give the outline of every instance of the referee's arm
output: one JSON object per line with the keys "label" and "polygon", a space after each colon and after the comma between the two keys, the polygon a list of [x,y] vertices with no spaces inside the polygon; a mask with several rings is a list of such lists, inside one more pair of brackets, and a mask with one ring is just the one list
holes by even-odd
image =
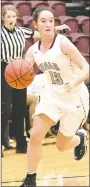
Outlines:
{"label": "referee's arm", "polygon": [[[21,27],[21,28],[23,31],[25,35],[25,38],[30,38],[28,37],[37,38],[41,38],[40,35],[41,34],[37,31],[30,29],[29,29],[25,27]],[[55,28],[56,32],[58,30],[62,30],[68,28],[70,31],[70,27],[68,27],[68,26],[64,24],[65,25],[56,26]]]}
{"label": "referee's arm", "polygon": [[35,31],[31,29],[29,29],[25,27],[21,27],[21,28],[23,31],[25,35],[25,38],[31,38],[29,37],[36,38],[40,38],[40,33],[37,31]]}

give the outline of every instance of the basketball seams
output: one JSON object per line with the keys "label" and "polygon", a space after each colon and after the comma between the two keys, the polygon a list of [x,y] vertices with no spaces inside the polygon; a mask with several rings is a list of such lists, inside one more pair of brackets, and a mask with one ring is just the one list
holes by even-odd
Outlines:
{"label": "basketball seams", "polygon": [[26,80],[26,78],[25,80],[23,76],[28,75],[26,74],[30,72],[29,71],[32,69],[28,69],[30,70],[26,73],[19,78],[17,76],[17,79],[14,79],[11,75],[6,72],[4,72],[15,80],[9,82],[8,80],[8,83],[13,83],[13,82],[18,80],[21,81],[18,79],[22,79],[21,78],[25,81],[30,81],[31,79]]}
{"label": "basketball seams", "polygon": [[[12,78],[13,79],[14,79],[13,82],[17,80],[13,78],[13,76],[12,76],[6,72],[5,73],[5,74]],[[7,80],[8,82],[8,79]]]}
{"label": "basketball seams", "polygon": [[22,73],[22,69],[24,62],[25,61],[22,61],[20,69],[20,78],[22,76],[21,73]]}
{"label": "basketball seams", "polygon": [[21,76],[22,79],[23,77],[24,76],[29,73],[32,68],[32,66],[26,73]]}
{"label": "basketball seams", "polygon": [[[8,84],[12,87],[18,89],[22,89],[26,87],[33,81],[35,73],[34,72],[34,71],[33,67],[30,67],[30,69],[28,65],[27,67],[27,64],[26,64],[24,59],[13,59],[10,64],[10,66],[8,63],[8,66],[5,71],[5,78]],[[12,79],[13,80],[8,80],[8,79]],[[28,67],[29,68],[29,69],[27,72]],[[10,71],[11,69],[11,73],[10,75]]]}
{"label": "basketball seams", "polygon": [[[17,78],[15,81],[17,81],[18,80],[22,86],[24,86],[20,80],[19,80],[14,68],[14,63],[12,61],[12,67],[15,74]],[[21,65],[22,67],[22,62]],[[20,67],[20,69],[21,69],[21,68]]]}
{"label": "basketball seams", "polygon": [[[30,70],[32,69],[32,67],[26,73],[22,75],[20,74],[20,78],[23,78],[23,76],[25,76],[27,73],[29,73]],[[17,78],[19,77],[17,76],[16,72],[14,70],[16,69],[14,69],[14,65],[12,61],[12,67],[13,67],[13,70]],[[24,62],[22,61],[22,63],[21,66],[23,66]],[[22,67],[20,68],[21,71]],[[19,79],[16,79],[16,80],[19,80]],[[20,72],[20,73],[22,73]]]}
{"label": "basketball seams", "polygon": [[[24,61],[21,62],[20,73],[20,78],[16,79],[16,83],[17,83],[17,79],[24,88],[26,86],[20,81],[22,80],[20,80],[23,75],[21,77],[21,70],[23,66]],[[17,86],[19,84],[16,84],[16,88]]]}
{"label": "basketball seams", "polygon": [[[28,82],[32,79],[25,80],[27,79],[23,79],[23,77],[21,77],[12,81],[8,81],[7,79],[8,83],[12,83],[19,80],[20,81],[19,79],[21,79],[27,82]],[[7,75],[9,75],[8,73]]]}

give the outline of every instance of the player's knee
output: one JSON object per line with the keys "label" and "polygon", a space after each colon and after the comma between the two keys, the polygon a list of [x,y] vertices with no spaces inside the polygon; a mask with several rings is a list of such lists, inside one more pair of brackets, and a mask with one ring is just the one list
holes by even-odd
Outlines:
{"label": "player's knee", "polygon": [[30,140],[31,144],[36,145],[42,142],[41,134],[39,132],[33,131],[30,136]]}
{"label": "player's knee", "polygon": [[30,142],[32,145],[36,145],[40,143],[41,141],[39,137],[38,139],[38,135],[32,134],[30,137]]}

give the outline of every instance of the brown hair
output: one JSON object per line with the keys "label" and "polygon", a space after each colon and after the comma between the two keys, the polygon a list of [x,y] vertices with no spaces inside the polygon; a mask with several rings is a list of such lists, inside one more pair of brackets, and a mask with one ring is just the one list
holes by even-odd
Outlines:
{"label": "brown hair", "polygon": [[34,12],[33,13],[33,21],[36,21],[36,23],[40,13],[41,12],[45,10],[50,11],[54,16],[54,14],[53,10],[49,7],[45,6],[42,5],[42,6],[36,8]]}
{"label": "brown hair", "polygon": [[18,11],[15,6],[10,4],[11,5],[5,5],[2,9],[2,19],[3,19],[8,10],[14,11],[18,17]]}

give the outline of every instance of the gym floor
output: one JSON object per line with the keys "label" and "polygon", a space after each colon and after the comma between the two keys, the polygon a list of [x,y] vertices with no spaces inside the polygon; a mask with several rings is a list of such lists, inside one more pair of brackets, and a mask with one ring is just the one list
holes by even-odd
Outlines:
{"label": "gym floor", "polygon": [[[55,137],[53,138],[45,138],[43,142],[43,149],[42,158],[41,160],[38,168],[37,183],[38,186],[89,186],[89,136],[87,140],[87,145],[88,149],[87,153],[84,158],[80,161],[75,161],[74,158],[73,154],[73,150],[65,152],[59,152],[56,147],[55,142]],[[4,151],[4,156],[2,159],[2,186],[15,186],[13,187],[19,186],[21,185],[22,181],[26,174],[27,166],[27,155],[25,154],[17,154],[16,155],[15,150],[7,150],[9,151]]]}

